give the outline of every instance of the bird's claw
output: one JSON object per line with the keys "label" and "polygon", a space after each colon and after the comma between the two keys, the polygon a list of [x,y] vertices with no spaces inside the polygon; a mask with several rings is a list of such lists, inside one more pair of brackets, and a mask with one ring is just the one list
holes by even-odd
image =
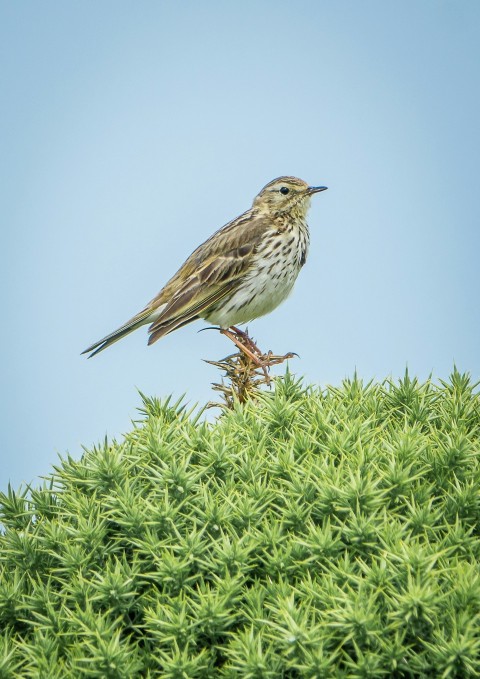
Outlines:
{"label": "bird's claw", "polygon": [[199,333],[208,330],[219,330],[219,327],[217,326],[208,326],[203,328],[202,328],[197,331],[197,333]]}

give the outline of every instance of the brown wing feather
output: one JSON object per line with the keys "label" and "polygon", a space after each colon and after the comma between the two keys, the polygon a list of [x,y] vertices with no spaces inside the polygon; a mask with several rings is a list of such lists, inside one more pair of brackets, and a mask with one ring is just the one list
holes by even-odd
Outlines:
{"label": "brown wing feather", "polygon": [[245,247],[255,247],[262,236],[271,226],[271,220],[266,219],[262,216],[258,215],[251,209],[225,225],[204,242],[192,253],[181,267],[167,283],[147,307],[153,311],[161,305],[169,302],[176,293],[190,277],[196,274],[206,265],[215,260],[217,256],[222,257],[237,250],[241,251]]}
{"label": "brown wing feather", "polygon": [[[179,327],[202,316],[207,309],[215,304],[230,293],[238,282],[249,270],[258,238],[231,250],[223,255],[213,254],[207,259],[179,286],[171,297],[162,313],[149,328],[149,344]],[[173,283],[173,278],[161,292],[158,297],[163,299],[167,289]],[[178,273],[185,269],[189,259]]]}

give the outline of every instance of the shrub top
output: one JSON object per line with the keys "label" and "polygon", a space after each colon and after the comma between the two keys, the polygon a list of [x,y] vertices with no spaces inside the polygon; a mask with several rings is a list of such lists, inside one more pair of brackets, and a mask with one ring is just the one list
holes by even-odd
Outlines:
{"label": "shrub top", "polygon": [[0,678],[165,677],[169,679],[203,677],[285,678],[376,677],[472,677],[480,675],[480,467],[479,462],[480,398],[467,376],[454,371],[448,383],[419,382],[407,375],[397,383],[363,383],[357,377],[336,388],[305,388],[288,373],[272,392],[226,413],[211,425],[179,404],[145,397],[142,418],[124,439],[86,451],[80,460],[65,458],[41,489],[2,494],[0,515],[5,528],[0,540]]}

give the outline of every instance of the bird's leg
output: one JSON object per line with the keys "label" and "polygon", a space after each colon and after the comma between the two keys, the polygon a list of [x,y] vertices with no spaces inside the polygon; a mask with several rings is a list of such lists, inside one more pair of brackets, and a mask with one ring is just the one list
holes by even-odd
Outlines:
{"label": "bird's leg", "polygon": [[229,338],[240,350],[249,361],[257,368],[262,370],[266,383],[270,384],[271,380],[268,372],[272,366],[280,364],[298,354],[290,352],[283,356],[274,356],[270,350],[267,354],[264,354],[246,332],[242,331],[233,325],[227,329],[220,328],[220,332]]}
{"label": "bird's leg", "polygon": [[261,357],[265,356],[263,353],[248,334],[249,332],[243,331],[239,328],[235,326],[230,326],[230,330],[232,330],[236,335],[240,337],[245,345],[249,347],[251,351]]}
{"label": "bird's leg", "polygon": [[[263,367],[262,354],[258,350],[258,354],[253,353],[253,351],[243,342],[244,338],[243,335],[246,333],[237,333],[233,327],[234,333],[229,329],[220,328],[220,332],[230,339],[257,367]],[[247,344],[253,344],[251,341]],[[245,336],[249,339],[248,336],[249,335]],[[258,348],[254,345],[257,350]],[[237,337],[236,335],[240,335]]]}
{"label": "bird's leg", "polygon": [[[224,329],[220,328],[220,332],[229,338],[254,365],[262,370],[267,385],[270,385],[271,381],[264,359],[264,356],[245,332],[241,331],[238,334],[236,328],[233,327],[229,329]],[[247,343],[253,348],[251,349],[248,348]],[[252,349],[257,352],[259,354],[253,352]]]}
{"label": "bird's leg", "polygon": [[[268,374],[267,366],[274,365],[283,361],[270,362],[270,356],[263,354],[247,333],[232,325],[229,329],[218,328],[212,325],[212,327],[202,328],[199,332],[210,329],[217,329],[234,343],[249,360],[253,363],[256,368],[261,368],[265,378],[266,383],[270,384],[271,380]],[[291,356],[286,356],[283,360]]]}
{"label": "bird's leg", "polygon": [[243,331],[235,326],[231,326],[230,330],[240,337],[242,340],[250,349],[254,353],[260,358],[264,366],[270,366],[279,364],[298,355],[293,352],[289,352],[283,356],[279,356],[273,355],[271,351],[264,354],[250,337],[247,332]]}
{"label": "bird's leg", "polygon": [[262,369],[266,382],[269,386],[271,380],[268,373],[270,366],[275,364],[270,362],[270,358],[271,352],[266,355],[262,352],[249,335],[247,331],[243,331],[239,328],[235,326],[231,326],[230,328],[235,334],[241,338],[243,344],[250,348],[250,349],[258,358],[261,363],[257,363],[258,367]]}

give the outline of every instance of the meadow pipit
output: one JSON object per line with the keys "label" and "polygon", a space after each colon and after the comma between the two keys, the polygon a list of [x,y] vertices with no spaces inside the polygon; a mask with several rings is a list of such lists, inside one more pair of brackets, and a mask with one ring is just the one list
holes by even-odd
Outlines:
{"label": "meadow pipit", "polygon": [[311,196],[327,187],[313,187],[296,177],[280,177],[267,184],[255,198],[250,209],[220,229],[194,251],[178,271],[147,306],[118,329],[93,344],[82,353],[91,353],[90,358],[142,325],[149,323],[149,345],[165,335],[199,318],[215,325],[259,366],[265,364],[265,357],[245,333],[236,327],[270,312],[287,298],[306,259],[309,245],[309,231],[306,221]]}

